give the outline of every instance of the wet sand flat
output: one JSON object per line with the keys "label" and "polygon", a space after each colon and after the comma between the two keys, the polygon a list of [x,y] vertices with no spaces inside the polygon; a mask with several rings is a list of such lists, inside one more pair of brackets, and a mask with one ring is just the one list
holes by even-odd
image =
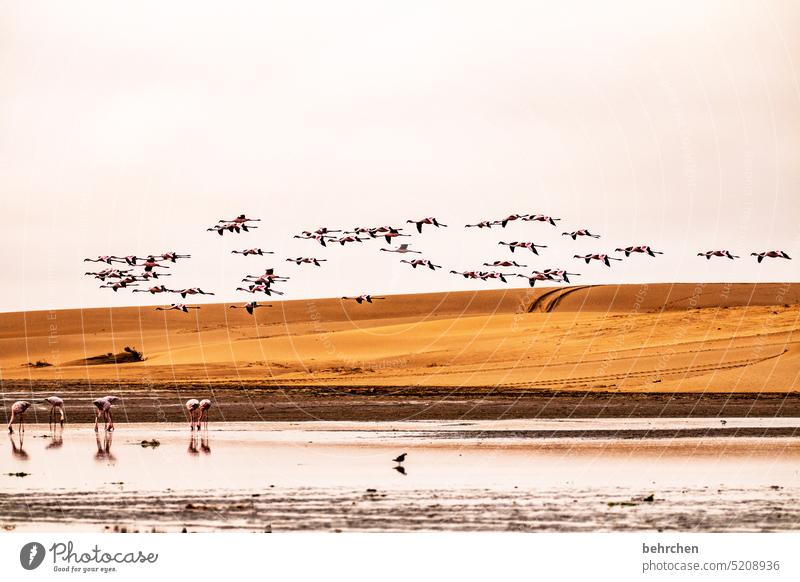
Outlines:
{"label": "wet sand flat", "polygon": [[[70,426],[61,439],[51,436],[46,426],[28,426],[20,447],[19,435],[8,436],[0,465],[0,526],[8,530],[95,531],[124,528],[128,531],[208,531],[231,530],[262,531],[438,531],[607,531],[654,530],[711,531],[779,531],[800,529],[800,439],[795,437],[740,437],[625,438],[625,432],[651,428],[675,432],[712,429],[719,419],[656,419],[589,421],[573,420],[446,422],[337,422],[217,423],[210,431],[191,434],[184,425],[121,424],[114,434],[94,433],[89,426]],[[736,429],[797,429],[799,418],[731,419]],[[400,473],[391,459],[402,452],[409,453]],[[586,437],[586,427],[616,436]],[[142,448],[141,441],[156,439],[159,446]]]}

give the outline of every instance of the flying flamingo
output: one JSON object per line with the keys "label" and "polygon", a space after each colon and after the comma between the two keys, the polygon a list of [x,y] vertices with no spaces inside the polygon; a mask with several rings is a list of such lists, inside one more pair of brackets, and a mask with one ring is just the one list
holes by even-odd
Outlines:
{"label": "flying flamingo", "polygon": [[530,242],[520,242],[516,241],[507,243],[502,241],[497,244],[501,245],[508,246],[513,254],[515,248],[526,248],[531,250],[534,254],[539,255],[537,248],[547,248],[547,245],[538,245],[534,243]]}
{"label": "flying flamingo", "polygon": [[230,220],[221,219],[217,222],[222,223],[227,223],[242,224],[248,222],[255,221],[259,221],[262,219],[247,218],[245,214],[241,214],[234,218]]}
{"label": "flying flamingo", "polygon": [[[194,430],[195,424],[195,417],[198,416],[199,400],[193,398],[187,401],[184,406],[186,410],[189,417],[190,425],[190,430]],[[199,429],[199,421],[198,423],[198,431]]]}
{"label": "flying flamingo", "polygon": [[349,300],[353,300],[357,302],[355,303],[361,304],[364,302],[371,303],[375,300],[382,300],[386,297],[376,297],[369,294],[364,294],[354,297],[350,297],[344,296],[340,299]]}
{"label": "flying flamingo", "polygon": [[31,403],[27,401],[16,401],[11,408],[11,417],[8,426],[8,433],[14,433],[12,426],[15,420],[17,421],[20,434],[24,432],[24,415],[25,413],[31,405]]}
{"label": "flying flamingo", "polygon": [[174,292],[180,294],[182,298],[186,298],[187,295],[216,295],[212,292],[206,292],[198,287],[194,287],[192,288],[188,288],[177,290],[171,290]]}
{"label": "flying flamingo", "polygon": [[617,248],[615,252],[624,252],[625,256],[628,257],[633,253],[645,253],[653,257],[657,254],[665,254],[662,252],[652,250],[650,246],[646,245],[640,245],[638,246],[631,246],[623,248]]}
{"label": "flying flamingo", "polygon": [[556,227],[556,221],[560,221],[560,218],[553,218],[553,217],[541,214],[537,214],[533,215],[529,215],[521,219],[524,221],[534,221],[547,222]]}
{"label": "flying flamingo", "polygon": [[510,215],[503,219],[494,222],[494,224],[500,224],[504,229],[508,222],[523,219],[529,215],[517,214],[516,213]]}
{"label": "flying flamingo", "polygon": [[121,257],[113,256],[109,257],[117,262],[123,262],[130,266],[137,266],[137,262],[141,259],[135,255],[128,255]]}
{"label": "flying flamingo", "polygon": [[724,257],[728,258],[732,260],[740,257],[732,254],[729,250],[711,250],[704,252],[698,253],[697,256],[703,256],[710,260],[712,256],[719,257]]}
{"label": "flying flamingo", "polygon": [[297,265],[304,264],[312,264],[319,267],[321,262],[328,261],[325,259],[321,259],[310,257],[298,257],[296,258],[287,258],[286,261],[296,263]]}
{"label": "flying flamingo", "polygon": [[464,277],[465,278],[475,279],[480,278],[480,276],[479,272],[475,271],[469,271],[459,272],[451,269],[450,273],[452,274],[456,274]]}
{"label": "flying flamingo", "polygon": [[442,268],[441,266],[433,264],[430,260],[426,259],[415,259],[411,260],[401,260],[400,263],[406,263],[410,265],[416,269],[417,266],[427,267],[430,269],[435,271],[436,268]]}
{"label": "flying flamingo", "polygon": [[300,235],[294,235],[293,239],[294,238],[308,240],[316,240],[324,247],[328,246],[327,245],[326,241],[334,241],[338,240],[334,237],[314,234],[310,234],[306,236]]}
{"label": "flying flamingo", "polygon": [[346,243],[357,242],[361,243],[366,240],[352,235],[343,236],[338,238],[334,238],[328,239],[332,242],[339,242],[343,247]]}
{"label": "flying flamingo", "polygon": [[305,236],[320,235],[326,235],[332,233],[338,233],[342,230],[336,230],[330,229],[326,227],[322,227],[312,231],[302,231],[301,234]]}
{"label": "flying flamingo", "polygon": [[178,254],[175,252],[169,251],[171,252],[166,252],[158,255],[162,260],[166,260],[170,261],[174,263],[178,259],[187,258],[191,258],[191,255],[187,254]]}
{"label": "flying flamingo", "polygon": [[510,276],[513,274],[507,274],[492,271],[492,272],[478,272],[478,278],[485,281],[491,279],[498,279],[504,283],[508,283],[507,282],[506,276]]}
{"label": "flying flamingo", "polygon": [[284,293],[274,289],[272,289],[267,285],[262,284],[260,285],[251,285],[247,288],[237,287],[236,290],[239,291],[243,291],[251,293],[255,293],[262,292],[269,296],[273,294],[280,295],[284,295]]}
{"label": "flying flamingo", "polygon": [[98,422],[101,416],[103,417],[106,425],[105,429],[108,433],[114,430],[114,426],[111,411],[112,405],[116,404],[121,398],[114,396],[106,396],[95,400],[92,402],[96,409],[96,419],[94,428],[94,432],[98,432]]}
{"label": "flying flamingo", "polygon": [[199,404],[199,412],[197,428],[200,431],[201,423],[205,423],[205,429],[209,428],[208,427],[208,412],[212,405],[211,400],[207,399],[202,399]]}
{"label": "flying flamingo", "polygon": [[411,250],[409,244],[402,243],[404,244],[400,244],[398,248],[394,249],[381,248],[380,251],[387,252],[402,253],[400,254],[411,253],[421,254],[421,251]]}
{"label": "flying flamingo", "polygon": [[113,262],[120,262],[112,256],[101,255],[94,259],[88,258],[83,259],[84,262],[102,262],[106,263],[110,265]]}
{"label": "flying flamingo", "polygon": [[576,240],[578,236],[587,236],[593,238],[600,238],[600,235],[596,235],[591,233],[586,229],[581,229],[576,231],[570,232],[563,232],[562,235],[569,236],[574,240]]}
{"label": "flying flamingo", "polygon": [[760,263],[762,262],[764,258],[780,258],[787,259],[791,260],[791,258],[786,252],[779,250],[774,250],[770,251],[754,252],[750,255],[757,257],[757,262]]}
{"label": "flying flamingo", "polygon": [[418,220],[407,220],[406,223],[416,224],[416,227],[419,233],[422,233],[422,225],[432,225],[436,227],[447,227],[447,225],[441,223],[434,217],[428,217]]}
{"label": "flying flamingo", "polygon": [[154,256],[150,256],[139,266],[143,266],[145,272],[151,272],[154,268],[158,267],[163,268],[170,268],[169,266],[163,265],[158,261],[156,260]]}
{"label": "flying flamingo", "polygon": [[501,260],[497,260],[491,263],[483,263],[484,266],[503,267],[518,267],[522,268],[527,267],[527,265],[519,264],[515,261]]}
{"label": "flying flamingo", "polygon": [[577,273],[570,273],[565,270],[561,269],[546,269],[542,271],[534,271],[534,273],[540,273],[555,276],[560,278],[563,282],[570,283],[568,276],[581,276]]}
{"label": "flying flamingo", "polygon": [[152,271],[145,271],[138,275],[136,274],[137,280],[143,280],[157,279],[161,277],[172,276],[170,273],[160,273],[154,270]]}
{"label": "flying flamingo", "polygon": [[242,308],[246,310],[248,314],[253,315],[256,308],[265,307],[272,307],[272,304],[260,304],[255,301],[251,301],[241,306],[232,305],[228,308],[234,309],[238,309]]}
{"label": "flying flamingo", "polygon": [[121,288],[125,288],[129,287],[138,286],[134,283],[129,283],[125,281],[119,281],[109,284],[105,284],[98,287],[103,288],[109,288],[116,292]]}
{"label": "flying flamingo", "polygon": [[155,310],[160,311],[167,311],[174,310],[181,311],[187,314],[190,309],[200,309],[200,306],[187,306],[181,303],[174,303],[167,307],[156,307]]}
{"label": "flying flamingo", "polygon": [[154,294],[168,292],[172,290],[167,289],[163,284],[158,286],[151,287],[147,290],[141,289],[137,289],[132,291],[133,293],[138,292],[149,292],[150,294]]}
{"label": "flying flamingo", "polygon": [[393,238],[402,237],[406,237],[411,236],[406,234],[402,234],[398,231],[402,229],[393,229],[388,232],[384,232],[382,235],[385,239],[387,243],[391,244]]}
{"label": "flying flamingo", "polygon": [[547,281],[556,280],[547,274],[535,272],[531,275],[516,274],[517,277],[521,277],[527,279],[529,283],[530,287],[534,287],[537,280],[538,281]]}
{"label": "flying flamingo", "polygon": [[[64,401],[60,397],[54,396],[50,396],[42,401],[43,404],[50,404],[49,420],[50,430],[54,430],[55,428],[56,422],[60,422],[62,429],[66,419],[64,407]],[[55,420],[58,415],[59,421]]]}
{"label": "flying flamingo", "polygon": [[606,254],[589,254],[585,255],[574,255],[574,258],[584,259],[587,264],[592,260],[597,260],[603,262],[606,266],[610,267],[611,265],[610,260],[622,261],[622,259],[611,257]]}
{"label": "flying flamingo", "polygon": [[480,228],[490,228],[494,225],[498,224],[498,222],[491,221],[485,220],[486,221],[481,221],[475,224],[467,224],[466,223],[465,228],[475,227]]}
{"label": "flying flamingo", "polygon": [[240,254],[244,256],[255,255],[262,256],[266,254],[274,254],[274,252],[268,251],[264,251],[259,248],[253,248],[251,249],[245,249],[240,251],[238,250],[232,250],[231,253],[234,254]]}

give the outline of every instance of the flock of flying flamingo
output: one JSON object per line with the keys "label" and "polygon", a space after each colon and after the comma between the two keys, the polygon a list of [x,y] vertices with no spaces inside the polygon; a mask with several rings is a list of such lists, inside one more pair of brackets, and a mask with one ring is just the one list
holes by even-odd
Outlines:
{"label": "flock of flying flamingo", "polygon": [[[109,288],[113,291],[135,287],[140,283],[172,275],[163,271],[170,268],[165,262],[174,263],[191,255],[167,252],[143,257],[133,255],[122,256],[106,255],[83,259],[87,262],[107,263],[108,267],[98,271],[85,273],[103,282],[100,288]],[[375,239],[383,239],[391,248],[380,248],[381,252],[404,254],[423,254],[406,243],[395,239],[413,236],[401,231],[405,228],[390,226],[356,227],[350,231],[324,227],[294,235],[295,239],[314,240],[323,247],[361,243]],[[523,278],[531,288],[537,281],[569,284],[572,277],[581,275],[559,268],[549,268],[524,273],[477,269],[449,272],[467,279],[508,281],[512,277]],[[275,288],[276,284],[289,280],[289,276],[279,276],[272,266],[260,274],[248,274],[241,281],[246,284],[235,289],[253,295],[280,296],[286,293]],[[562,219],[542,214],[522,214],[514,213],[498,220],[485,220],[472,224],[466,224],[465,228],[506,228],[512,221],[538,222],[555,226]],[[241,214],[232,219],[221,219],[206,230],[220,235],[246,233],[258,228],[254,223],[262,220]],[[182,299],[196,295],[215,295],[198,287],[171,289],[161,283],[144,289],[131,289],[135,293],[169,293],[179,295]],[[537,256],[547,245],[526,241],[499,241],[497,245],[506,246],[511,253],[528,251]],[[663,253],[643,244],[616,248],[614,252],[624,254],[625,258],[638,254],[654,257]],[[606,253],[598,252],[573,256],[587,264],[597,261],[609,268],[614,261],[624,260]],[[424,227],[444,228],[448,227],[434,216],[418,219],[408,219],[405,224],[412,224],[419,235]],[[403,258],[400,263],[435,271],[443,267],[426,258]],[[321,267],[326,258],[299,256],[284,259],[298,266],[309,265]],[[510,259],[483,263],[483,267],[527,269],[526,265]],[[779,250],[752,252],[759,264],[766,258],[791,259],[786,252]],[[725,248],[697,253],[709,260],[713,257],[736,259],[741,258]],[[230,251],[233,255],[263,257],[275,253],[257,247]],[[154,309],[161,311],[179,311],[185,313],[201,307],[176,302]],[[561,233],[573,240],[583,237],[599,240],[600,236],[584,228]],[[254,300],[240,305],[231,305],[231,309],[243,309],[252,316],[259,307],[272,307]],[[362,304],[385,298],[365,293],[355,296],[341,298]]]}
{"label": "flock of flying flamingo", "polygon": [[[172,275],[164,272],[180,259],[189,259],[192,255],[168,252],[143,256],[131,255],[101,255],[83,261],[108,264],[106,269],[85,273],[103,282],[100,288],[110,288],[113,292]],[[357,227],[349,231],[322,227],[312,231],[304,231],[293,238],[315,241],[323,247],[365,242],[374,239],[383,239],[391,248],[380,248],[381,252],[401,254],[423,254],[406,243],[394,240],[413,235],[402,232],[404,228],[389,226]],[[509,277],[524,278],[532,288],[539,281],[570,283],[569,277],[581,276],[563,269],[532,270],[530,274],[479,269],[449,272],[468,279],[497,280],[507,284]],[[283,295],[274,285],[290,280],[288,276],[279,276],[271,266],[261,274],[248,274],[242,280],[246,285],[235,290],[252,294]],[[487,220],[465,225],[465,228],[505,228],[513,221],[538,222],[555,226],[562,219],[542,214],[512,214],[498,220]],[[219,235],[247,233],[259,227],[253,223],[261,220],[241,214],[230,220],[222,219],[207,230]],[[191,399],[184,404],[192,430],[208,425],[208,411],[211,406],[211,400]],[[120,398],[106,395],[92,402],[96,411],[95,432],[102,417],[107,431],[114,431],[111,408]],[[152,294],[171,293],[184,297],[198,295],[215,295],[198,287],[171,289],[161,283],[145,289],[132,289],[133,293],[144,292]],[[55,395],[40,402],[50,406],[50,424],[63,426],[66,419],[63,400]],[[512,254],[517,250],[528,251],[537,256],[548,246],[528,241],[499,241],[498,245],[507,247]],[[11,434],[15,421],[24,432],[24,415],[31,405],[27,400],[13,403],[8,429]],[[663,253],[643,244],[616,248],[614,252],[623,254],[626,258],[639,253],[653,258]],[[573,256],[587,264],[596,260],[608,267],[622,258],[599,252]],[[423,227],[446,228],[435,216],[416,220],[408,219],[405,224],[413,224],[418,234],[423,233]],[[444,268],[427,258],[400,259],[404,264],[434,271]],[[299,256],[284,259],[292,264],[320,267],[328,259]],[[483,267],[527,269],[528,265],[512,260],[496,260],[483,263]],[[735,260],[741,257],[726,249],[699,252],[696,256]],[[766,258],[791,259],[783,250],[751,252],[759,264]],[[259,248],[232,250],[231,254],[263,257],[275,253]],[[576,241],[581,236],[599,240],[600,235],[592,233],[587,228],[561,233]],[[230,309],[243,309],[252,316],[257,308],[272,306],[254,300],[241,305],[231,305]],[[161,311],[180,311],[184,313],[201,307],[176,303],[154,309]],[[387,299],[365,293],[354,297],[341,297],[361,304]]]}

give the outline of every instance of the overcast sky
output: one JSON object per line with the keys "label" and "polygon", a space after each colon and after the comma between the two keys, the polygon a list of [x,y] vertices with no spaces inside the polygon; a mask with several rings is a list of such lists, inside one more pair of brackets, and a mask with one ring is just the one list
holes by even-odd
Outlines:
{"label": "overcast sky", "polygon": [[[466,281],[447,273],[510,257],[536,268],[561,266],[582,274],[578,282],[735,281],[799,280],[800,266],[800,4],[794,1],[645,2],[417,1],[69,1],[0,1],[0,184],[2,199],[0,311],[162,302],[158,296],[111,292],[85,276],[83,258],[100,254],[143,254],[174,250],[194,257],[173,267],[167,287],[201,286],[227,301],[247,298],[234,290],[242,276],[273,265],[293,279],[281,287],[289,298],[487,288],[503,284]],[[435,273],[411,269],[377,241],[328,249],[290,236],[306,228],[394,224],[433,214],[451,227],[406,240],[446,269]],[[610,268],[578,262],[571,255],[645,243],[667,253],[655,259],[638,256]],[[464,223],[499,218],[513,212],[551,214],[562,219],[557,228],[541,223],[515,223],[504,230],[463,229]],[[264,219],[258,231],[219,238],[204,228],[241,212]],[[539,258],[496,245],[499,240],[528,240],[548,245]],[[795,261],[770,260],[758,266],[749,252],[774,248],[786,249]],[[726,247],[743,256],[739,261],[701,259],[696,252]],[[229,250],[258,246],[277,252],[274,259],[234,256]],[[303,255],[329,259],[322,268],[290,265],[283,259]],[[603,238],[573,242],[560,232],[587,227]]]}

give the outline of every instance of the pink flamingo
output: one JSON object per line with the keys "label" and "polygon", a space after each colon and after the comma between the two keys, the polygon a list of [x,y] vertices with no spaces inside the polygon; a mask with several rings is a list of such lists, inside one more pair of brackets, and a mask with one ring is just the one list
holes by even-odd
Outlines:
{"label": "pink flamingo", "polygon": [[438,268],[443,268],[439,265],[433,264],[430,260],[426,259],[415,259],[411,260],[402,260],[399,262],[408,264],[412,266],[415,270],[417,266],[426,267],[434,271]]}
{"label": "pink flamingo", "polygon": [[187,254],[178,254],[175,252],[169,251],[171,252],[166,252],[159,255],[162,260],[167,260],[174,263],[179,259],[186,258],[191,258],[191,255]]}
{"label": "pink flamingo", "polygon": [[556,280],[547,274],[543,273],[537,273],[535,271],[532,275],[528,275],[516,274],[517,277],[521,277],[527,279],[529,282],[530,287],[534,287],[537,280],[538,281],[547,281]]}
{"label": "pink flamingo", "polygon": [[387,252],[391,252],[398,253],[402,254],[411,253],[421,254],[421,251],[411,250],[409,244],[400,244],[398,248],[394,249],[381,248],[380,251]]}
{"label": "pink flamingo", "polygon": [[513,253],[516,248],[526,248],[531,250],[534,254],[539,255],[537,248],[547,248],[547,245],[538,245],[534,243],[530,242],[520,242],[516,241],[507,243],[502,241],[497,244],[501,245],[508,246],[512,253]]}
{"label": "pink flamingo", "polygon": [[262,292],[269,296],[273,294],[278,295],[284,295],[285,293],[275,289],[271,289],[268,285],[264,284],[254,285],[256,284],[248,286],[248,288],[237,287],[236,290],[239,291],[243,291],[251,293],[257,293]]}
{"label": "pink flamingo", "polygon": [[[198,416],[199,400],[195,399],[189,399],[184,406],[186,410],[189,417],[190,425],[190,430],[194,430],[195,422],[195,417]],[[199,422],[198,424],[198,431],[199,429]]]}
{"label": "pink flamingo", "polygon": [[576,231],[570,232],[563,232],[562,235],[569,236],[574,240],[576,240],[578,236],[587,236],[593,238],[600,238],[600,235],[591,234],[588,229],[581,229]]}
{"label": "pink flamingo", "polygon": [[339,240],[334,237],[317,234],[310,233],[307,235],[294,235],[293,239],[294,238],[308,240],[315,240],[321,244],[321,246],[326,247],[327,245],[327,241],[335,241]]}
{"label": "pink flamingo", "polygon": [[519,264],[515,261],[501,260],[497,260],[491,263],[483,263],[484,266],[503,267],[515,267],[524,268],[528,265]]}
{"label": "pink flamingo", "polygon": [[235,250],[230,251],[233,254],[240,254],[244,256],[255,255],[263,256],[266,254],[274,254],[274,252],[268,251],[264,251],[259,248],[254,248],[250,249],[245,249],[241,251]]}
{"label": "pink flamingo", "polygon": [[296,258],[287,258],[286,261],[296,263],[297,265],[304,264],[312,264],[319,267],[321,262],[328,261],[325,259],[321,259],[310,257],[298,257]]}
{"label": "pink flamingo", "polygon": [[464,278],[475,279],[480,278],[480,273],[476,271],[469,271],[459,272],[451,269],[450,273],[452,274],[456,274],[464,277]]}
{"label": "pink flamingo", "polygon": [[597,260],[603,262],[606,266],[610,267],[611,265],[610,260],[622,261],[622,259],[611,257],[606,254],[589,254],[585,255],[574,255],[574,258],[584,259],[587,264],[592,260]]}
{"label": "pink flamingo", "polygon": [[8,433],[14,433],[12,426],[16,419],[20,433],[24,432],[24,415],[25,413],[31,405],[31,403],[27,401],[16,401],[11,408],[11,417],[8,426]]}
{"label": "pink flamingo", "polygon": [[560,218],[554,218],[550,216],[541,214],[537,214],[533,215],[529,215],[521,219],[524,221],[534,221],[547,222],[556,227],[556,221],[560,221]]}
{"label": "pink flamingo", "polygon": [[184,313],[188,313],[190,309],[200,309],[200,306],[188,306],[184,304],[180,303],[174,303],[167,307],[156,307],[155,310],[160,311],[166,311],[175,310],[180,311]]}
{"label": "pink flamingo", "polygon": [[508,223],[508,222],[523,219],[529,215],[517,214],[516,213],[510,215],[503,219],[494,222],[494,224],[500,224],[504,229]]}
{"label": "pink flamingo", "polygon": [[96,419],[94,428],[94,432],[98,432],[98,422],[101,416],[105,419],[105,431],[110,432],[114,430],[113,418],[111,413],[112,405],[116,404],[121,399],[118,397],[109,395],[95,400],[92,402],[96,409]]}
{"label": "pink flamingo", "polygon": [[762,262],[764,258],[781,258],[791,260],[791,258],[788,254],[783,251],[779,250],[774,250],[770,251],[754,252],[750,256],[757,256],[757,262],[760,263]]}
{"label": "pink flamingo", "polygon": [[491,221],[485,220],[486,221],[481,221],[475,224],[466,224],[465,227],[466,228],[474,227],[479,228],[490,228],[494,225],[498,224],[498,222]]}
{"label": "pink flamingo", "polygon": [[485,281],[491,279],[499,279],[502,283],[507,283],[506,276],[510,276],[513,274],[507,274],[492,271],[492,272],[478,272],[478,278]]}
{"label": "pink flamingo", "polygon": [[407,237],[411,235],[402,234],[398,231],[402,229],[393,229],[388,232],[384,232],[382,236],[384,237],[387,243],[391,244],[393,238],[402,237]]}
{"label": "pink flamingo", "polygon": [[99,288],[109,288],[116,292],[118,291],[118,289],[137,286],[135,283],[131,283],[126,281],[119,281],[113,283],[101,285]]}
{"label": "pink flamingo", "polygon": [[341,299],[346,300],[354,300],[357,304],[361,304],[365,302],[371,304],[375,300],[382,300],[386,297],[376,297],[369,294],[363,294],[358,296],[352,297],[343,296]]}
{"label": "pink flamingo", "polygon": [[245,303],[245,304],[241,306],[232,305],[228,308],[235,309],[245,309],[249,315],[254,315],[255,308],[266,307],[272,307],[272,304],[260,304],[255,301]]}
{"label": "pink flamingo", "polygon": [[565,270],[561,269],[546,269],[542,271],[534,271],[534,273],[540,273],[557,277],[559,277],[563,282],[570,283],[568,276],[581,276],[577,273],[570,273]]}
{"label": "pink flamingo", "polygon": [[138,292],[149,292],[150,294],[154,294],[168,292],[172,290],[167,289],[163,284],[158,286],[151,287],[147,290],[141,289],[137,289],[132,291],[133,293]]}
{"label": "pink flamingo", "polygon": [[702,252],[697,254],[697,256],[703,256],[709,260],[710,260],[712,256],[719,257],[725,257],[733,260],[741,257],[732,254],[729,250],[712,250],[710,251]]}
{"label": "pink flamingo", "polygon": [[417,229],[419,233],[422,233],[422,225],[431,225],[437,227],[447,227],[447,225],[441,223],[434,217],[428,217],[418,220],[406,220],[407,223],[415,224]]}
{"label": "pink flamingo", "polygon": [[180,294],[182,298],[186,298],[187,295],[216,295],[212,292],[204,292],[201,288],[197,287],[192,288],[188,288],[177,290],[171,290],[174,292]]}
{"label": "pink flamingo", "polygon": [[[49,422],[50,430],[54,430],[57,422],[60,422],[60,426],[63,428],[66,418],[63,399],[56,396],[50,396],[42,401],[43,404],[49,404],[51,408],[49,414]],[[57,415],[60,419],[56,419]]]}
{"label": "pink flamingo", "polygon": [[631,246],[623,248],[617,248],[615,252],[624,252],[625,256],[628,257],[633,253],[645,253],[653,257],[657,254],[665,254],[662,252],[652,250],[650,246],[646,245],[639,245],[637,246]]}
{"label": "pink flamingo", "polygon": [[208,399],[202,399],[199,404],[199,412],[198,423],[197,427],[199,431],[202,423],[206,424],[205,425],[204,429],[208,429],[208,412],[212,405],[212,401]]}
{"label": "pink flamingo", "polygon": [[240,214],[235,218],[231,220],[219,220],[218,223],[233,224],[239,226],[244,226],[248,222],[256,222],[262,219],[247,218],[245,214]]}

